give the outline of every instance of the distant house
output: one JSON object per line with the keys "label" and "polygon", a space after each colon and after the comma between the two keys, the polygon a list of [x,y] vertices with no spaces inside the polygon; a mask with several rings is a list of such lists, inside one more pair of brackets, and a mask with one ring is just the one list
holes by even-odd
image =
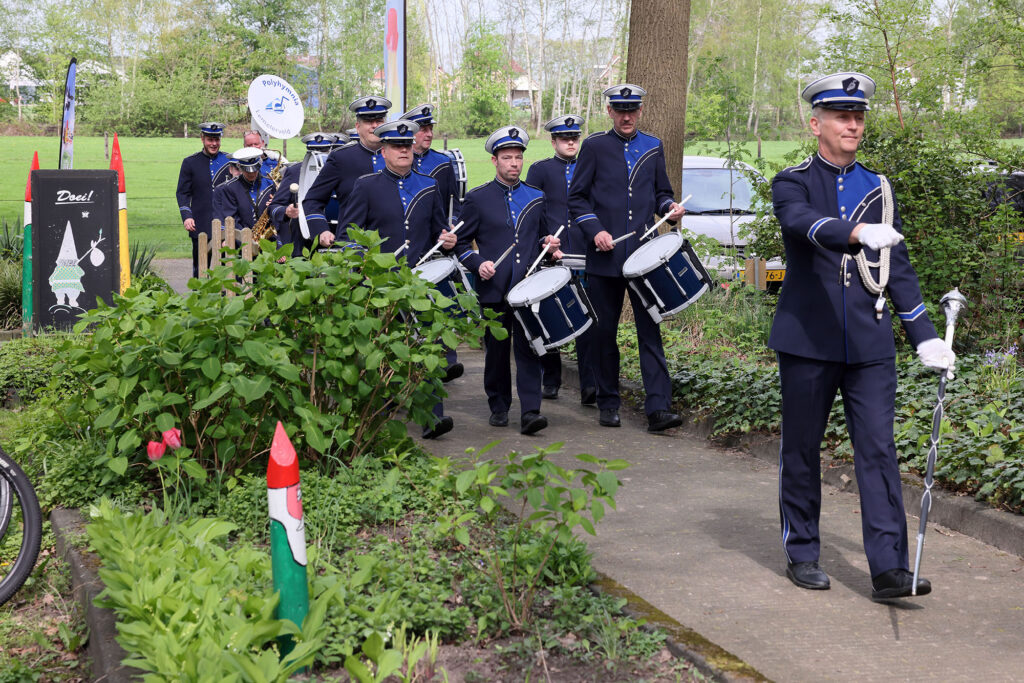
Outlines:
{"label": "distant house", "polygon": [[509,91],[509,102],[512,107],[525,108],[529,108],[533,101],[533,94],[541,89],[536,81],[529,77],[524,68],[514,60],[510,61],[510,69],[513,75],[510,80]]}
{"label": "distant house", "polygon": [[34,99],[37,88],[43,84],[37,79],[33,70],[21,58],[15,51],[8,51],[0,57],[0,80],[10,96],[6,98],[14,105],[18,104],[16,98],[20,96],[22,104],[26,103]]}

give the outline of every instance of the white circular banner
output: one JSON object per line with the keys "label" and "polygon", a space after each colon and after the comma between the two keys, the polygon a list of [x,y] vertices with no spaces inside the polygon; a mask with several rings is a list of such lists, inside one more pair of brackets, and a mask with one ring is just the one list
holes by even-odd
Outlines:
{"label": "white circular banner", "polygon": [[293,87],[283,79],[273,75],[266,74],[253,79],[248,90],[248,104],[251,115],[257,124],[272,137],[280,139],[288,139],[300,134],[304,119],[304,108],[300,97]]}

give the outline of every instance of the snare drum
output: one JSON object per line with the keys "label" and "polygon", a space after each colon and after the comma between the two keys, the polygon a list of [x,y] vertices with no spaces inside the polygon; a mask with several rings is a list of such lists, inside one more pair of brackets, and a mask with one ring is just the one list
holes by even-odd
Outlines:
{"label": "snare drum", "polygon": [[[433,284],[440,293],[455,302],[444,309],[449,315],[464,316],[470,312],[459,303],[458,294],[467,292],[472,293],[474,292],[466,276],[457,259],[453,257],[443,257],[430,260],[411,269],[423,279]],[[456,288],[461,285],[461,290]]]}
{"label": "snare drum", "polygon": [[626,260],[623,266],[623,275],[643,303],[644,307],[656,323],[683,310],[695,301],[709,289],[712,280],[689,243],[677,232],[668,232],[641,245]]}
{"label": "snare drum", "polygon": [[584,289],[566,266],[554,266],[537,271],[513,287],[506,298],[522,328],[532,349],[539,357],[562,346],[585,332],[597,319]]}
{"label": "snare drum", "polygon": [[449,149],[442,152],[450,158],[454,171],[456,183],[456,193],[457,197],[460,202],[464,199],[467,189],[468,177],[466,163],[464,157],[459,149]]}

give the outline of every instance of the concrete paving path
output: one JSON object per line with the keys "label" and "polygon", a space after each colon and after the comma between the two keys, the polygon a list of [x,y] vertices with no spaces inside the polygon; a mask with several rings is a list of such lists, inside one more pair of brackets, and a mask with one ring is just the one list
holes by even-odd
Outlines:
{"label": "concrete paving path", "polygon": [[[551,425],[533,437],[518,434],[518,403],[514,401],[509,428],[490,428],[483,384],[483,354],[466,348],[459,352],[467,374],[449,384],[446,412],[455,418],[455,430],[438,440],[419,442],[436,455],[464,456],[465,449],[502,439],[498,452],[525,451],[558,441],[565,442],[563,465],[576,453],[625,458],[633,465],[619,474],[624,484],[617,496],[618,507],[597,526],[597,538],[585,538],[594,553],[594,567],[693,630],[742,659],[770,679],[784,681],[1008,681],[1024,679],[1024,559],[941,527],[928,527],[922,574],[934,583],[932,595],[880,604],[870,601],[870,578],[863,549],[857,496],[825,486],[822,513],[822,565],[832,578],[831,591],[809,591],[796,588],[785,577],[778,522],[776,466],[742,453],[720,449],[685,433],[648,434],[644,415],[624,409],[621,429],[599,427],[596,409],[580,406],[576,387],[563,386],[558,400],[544,402],[543,411]],[[912,554],[918,521],[910,518]]]}

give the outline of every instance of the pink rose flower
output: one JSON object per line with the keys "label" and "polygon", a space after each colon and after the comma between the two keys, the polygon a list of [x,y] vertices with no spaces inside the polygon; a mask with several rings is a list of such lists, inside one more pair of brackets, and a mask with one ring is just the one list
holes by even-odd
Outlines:
{"label": "pink rose flower", "polygon": [[150,441],[147,445],[147,456],[152,461],[156,461],[162,458],[166,450],[166,447],[164,443],[159,441]]}
{"label": "pink rose flower", "polygon": [[177,428],[171,428],[171,429],[164,431],[162,435],[164,445],[172,450],[176,450],[182,446],[181,435],[181,430]]}

